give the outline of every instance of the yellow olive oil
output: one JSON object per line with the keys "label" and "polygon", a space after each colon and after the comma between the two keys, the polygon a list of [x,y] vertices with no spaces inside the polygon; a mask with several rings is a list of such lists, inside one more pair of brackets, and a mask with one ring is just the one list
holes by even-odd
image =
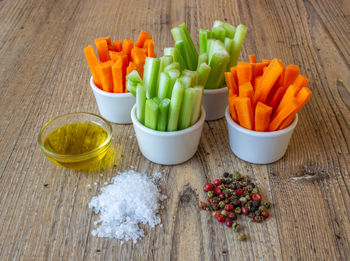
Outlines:
{"label": "yellow olive oil", "polygon": [[113,163],[113,149],[110,148],[110,142],[105,142],[108,138],[108,131],[101,126],[90,122],[78,122],[76,123],[72,123],[58,128],[51,132],[45,139],[43,145],[48,151],[60,155],[54,158],[49,155],[51,154],[46,154],[48,158],[56,164],[68,168],[86,170],[96,170],[104,168]]}

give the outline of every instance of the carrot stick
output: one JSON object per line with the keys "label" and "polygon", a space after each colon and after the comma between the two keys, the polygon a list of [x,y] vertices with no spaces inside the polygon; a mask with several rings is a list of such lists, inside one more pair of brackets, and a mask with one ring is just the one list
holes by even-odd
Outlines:
{"label": "carrot stick", "polygon": [[271,89],[275,83],[278,79],[278,78],[283,71],[283,66],[279,63],[277,59],[274,59],[267,68],[263,75],[262,81],[258,88],[256,88],[254,95],[254,103],[255,105],[258,101],[265,102],[268,95]]}
{"label": "carrot stick", "polygon": [[239,86],[239,97],[248,97],[252,102],[253,95],[254,91],[253,93],[253,88],[250,82],[248,82],[244,84]]}
{"label": "carrot stick", "polygon": [[156,53],[154,52],[155,42],[152,40],[146,40],[149,41],[147,47],[147,52],[148,50],[147,54],[148,52],[147,56],[150,57],[156,58]]}
{"label": "carrot stick", "polygon": [[234,66],[233,68],[232,66],[230,70],[232,74],[237,87],[237,94],[238,92],[238,83],[237,70],[237,66]]}
{"label": "carrot stick", "polygon": [[237,97],[234,102],[237,114],[237,117],[240,125],[245,128],[251,130],[255,129],[253,123],[254,125],[253,113],[250,99],[246,97]]}
{"label": "carrot stick", "polygon": [[257,77],[263,75],[264,69],[264,68],[268,66],[268,64],[266,63],[256,63],[254,67],[255,72],[254,73],[255,77]]}
{"label": "carrot stick", "polygon": [[122,50],[122,41],[120,40],[116,41],[113,41],[112,44],[113,48],[114,46],[114,51],[117,52],[121,52]]}
{"label": "carrot stick", "polygon": [[135,63],[134,62],[130,62],[127,68],[126,75],[127,75],[134,70],[136,70],[136,72],[138,68],[137,67]]}
{"label": "carrot stick", "polygon": [[258,102],[256,106],[255,113],[255,130],[258,131],[268,131],[270,122],[270,118],[272,111],[272,107],[265,105],[264,103]]}
{"label": "carrot stick", "polygon": [[283,71],[280,75],[278,79],[273,86],[268,95],[265,102],[267,104],[269,104],[272,99],[277,91],[283,84],[284,72],[284,68]]}
{"label": "carrot stick", "polygon": [[252,66],[250,63],[240,62],[239,62],[237,66],[237,72],[238,82],[238,86],[242,85],[243,84],[251,81],[252,79]]}
{"label": "carrot stick", "polygon": [[146,56],[145,52],[144,52],[143,48],[134,47],[131,52],[131,57],[133,62],[138,66],[143,66],[145,64]]}
{"label": "carrot stick", "polygon": [[229,105],[229,111],[232,119],[237,122],[237,114],[235,106],[235,100],[237,97],[237,95],[231,95],[233,96],[229,96],[229,101],[228,99]]}
{"label": "carrot stick", "polygon": [[112,66],[112,61],[106,61],[108,62],[100,63],[97,66],[97,67],[100,73],[99,73],[101,76],[101,81],[102,89],[107,92],[113,92],[113,85]]}
{"label": "carrot stick", "polygon": [[257,62],[256,57],[255,55],[249,55],[249,62],[252,63],[256,63]]}
{"label": "carrot stick", "polygon": [[302,75],[299,74],[293,84],[298,90],[298,91],[303,87],[307,87],[308,83],[309,83],[309,79],[306,76]]}
{"label": "carrot stick", "polygon": [[107,41],[104,39],[96,39],[95,42],[96,47],[99,58],[99,59],[101,62],[105,62],[109,60],[110,60],[108,46]]}
{"label": "carrot stick", "polygon": [[119,52],[117,52],[109,51],[109,54],[112,61],[115,62],[119,59],[126,59],[127,62],[129,62],[128,57],[123,51]]}
{"label": "carrot stick", "polygon": [[298,92],[298,90],[296,86],[294,85],[290,85],[287,89],[280,102],[277,108],[274,113],[274,117],[292,100],[295,98]]}
{"label": "carrot stick", "polygon": [[123,77],[122,66],[122,59],[118,59],[114,64],[112,67],[113,85],[113,92],[116,93],[122,93],[124,92],[123,81],[125,81],[125,77]]}
{"label": "carrot stick", "polygon": [[99,73],[96,67],[98,64],[99,63],[94,50],[92,46],[90,45],[88,45],[84,50],[84,52],[87,62],[92,74],[94,82],[98,87],[101,87],[101,81],[99,75]]}
{"label": "carrot stick", "polygon": [[96,39],[95,41],[98,40],[105,40],[106,41],[108,46],[111,46],[112,45],[111,40],[112,39],[108,36],[109,37],[101,37]]}
{"label": "carrot stick", "polygon": [[123,41],[122,50],[123,52],[128,55],[129,61],[131,58],[131,52],[133,48],[133,40],[130,40],[126,39]]}
{"label": "carrot stick", "polygon": [[290,64],[292,65],[288,65],[285,69],[283,83],[283,87],[288,88],[289,86],[289,85],[293,84],[300,72],[300,70],[298,66],[296,65]]}
{"label": "carrot stick", "polygon": [[269,126],[269,131],[276,131],[285,119],[294,113],[296,113],[298,109],[298,102],[297,104],[296,99],[295,97],[291,100],[290,100],[288,104],[274,117],[273,118]]}
{"label": "carrot stick", "polygon": [[269,102],[268,105],[274,109],[276,109],[276,108],[280,102],[285,93],[287,89],[288,88],[283,87],[279,87],[281,88],[278,88],[274,95]]}
{"label": "carrot stick", "polygon": [[227,85],[229,89],[232,93],[237,95],[238,93],[237,85],[235,81],[232,73],[230,72],[225,72],[225,78]]}
{"label": "carrot stick", "polygon": [[267,66],[273,61],[266,59],[262,59],[261,61],[262,63],[266,63],[267,65]]}
{"label": "carrot stick", "polygon": [[142,31],[141,31],[137,40],[135,44],[136,47],[140,47],[140,48],[144,47],[144,44],[147,39],[152,39],[152,37],[149,33]]}
{"label": "carrot stick", "polygon": [[258,87],[259,88],[261,87],[259,87],[262,81],[262,76],[259,76],[254,79],[254,83],[253,88],[255,93],[255,91]]}

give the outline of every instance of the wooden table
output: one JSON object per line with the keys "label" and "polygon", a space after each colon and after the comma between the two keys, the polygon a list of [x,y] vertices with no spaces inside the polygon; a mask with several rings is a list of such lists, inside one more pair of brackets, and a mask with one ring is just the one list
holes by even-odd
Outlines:
{"label": "wooden table", "polygon": [[[345,0],[233,1],[191,1],[185,0],[159,1],[26,1],[0,1],[0,210],[0,260],[350,260],[350,254],[350,126],[350,21],[350,2]],[[308,75],[313,93],[310,101],[300,114],[300,119],[287,152],[282,160],[270,165],[255,165],[247,163],[234,156],[229,146],[225,119],[205,123],[198,151],[189,162],[171,167],[154,164],[144,158],[139,150],[132,125],[113,125],[113,134],[122,154],[114,168],[103,172],[103,177],[97,173],[83,173],[57,167],[44,157],[37,144],[37,135],[44,123],[56,116],[69,112],[84,111],[99,113],[89,83],[90,73],[83,55],[83,48],[94,41],[97,37],[110,35],[113,39],[136,38],[140,30],[148,31],[155,37],[157,54],[162,54],[163,48],[174,45],[169,29],[185,20],[196,43],[198,28],[210,28],[217,18],[234,24],[245,23],[249,29],[241,57],[245,61],[249,54],[255,53],[259,59],[279,57],[287,64],[299,64],[303,74]],[[154,229],[145,228],[146,236],[134,246],[131,242],[121,245],[119,241],[91,236],[96,218],[87,204],[117,172],[129,169],[134,164],[137,170],[147,172],[164,171],[164,181],[160,188],[169,196],[161,213],[163,227],[158,226]],[[236,241],[234,232],[214,220],[209,213],[198,211],[198,201],[205,198],[201,186],[226,172],[236,170],[250,175],[262,190],[262,194],[274,204],[270,220],[261,224],[251,224],[246,221],[241,222],[249,238],[247,242]]]}

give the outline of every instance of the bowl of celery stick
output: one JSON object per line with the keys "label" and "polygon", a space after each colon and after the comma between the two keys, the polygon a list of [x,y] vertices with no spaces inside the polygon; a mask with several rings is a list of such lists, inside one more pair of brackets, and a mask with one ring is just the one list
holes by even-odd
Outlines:
{"label": "bowl of celery stick", "polygon": [[241,24],[236,27],[220,21],[215,21],[211,31],[206,29],[200,29],[199,34],[199,55],[195,47],[185,24],[183,23],[172,28],[171,32],[175,42],[175,48],[165,48],[165,55],[173,55],[175,61],[179,62],[182,70],[186,69],[196,71],[198,75],[198,83],[204,87],[203,103],[206,113],[206,120],[216,120],[224,117],[226,108],[228,104],[228,89],[225,85],[224,75],[232,66],[236,65],[240,54],[247,30],[246,26]]}
{"label": "bowl of celery stick", "polygon": [[180,62],[174,62],[174,57],[171,55],[165,55],[160,58],[155,58],[147,57],[144,68],[142,79],[136,70],[130,73],[127,77],[127,88],[136,98],[136,103],[131,112],[131,116],[139,147],[143,155],[152,162],[165,165],[173,165],[182,163],[188,160],[196,153],[200,138],[206,114],[205,110],[202,106],[203,86],[198,84],[198,75],[196,71],[186,70],[181,70]]}

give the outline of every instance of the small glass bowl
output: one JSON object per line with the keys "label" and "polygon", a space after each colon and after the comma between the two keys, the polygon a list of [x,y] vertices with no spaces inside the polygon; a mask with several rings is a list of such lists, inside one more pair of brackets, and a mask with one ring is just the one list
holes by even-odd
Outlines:
{"label": "small glass bowl", "polygon": [[[112,126],[107,120],[102,117],[95,114],[84,112],[78,112],[76,113],[70,113],[59,116],[50,121],[44,125],[40,132],[38,136],[38,143],[45,156],[51,161],[57,165],[66,168],[76,169],[83,170],[94,170],[99,169],[103,167],[101,161],[106,155],[109,150],[111,144],[112,136]],[[97,125],[103,128],[107,132],[107,136],[104,142],[99,146],[89,151],[79,154],[62,154],[56,153],[48,149],[44,144],[45,138],[54,131],[63,126],[75,123],[92,123]]]}

